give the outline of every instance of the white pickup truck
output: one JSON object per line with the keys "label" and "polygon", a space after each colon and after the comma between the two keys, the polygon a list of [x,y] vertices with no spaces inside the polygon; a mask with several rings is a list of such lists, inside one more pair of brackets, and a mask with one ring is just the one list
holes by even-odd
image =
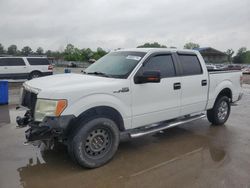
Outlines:
{"label": "white pickup truck", "polygon": [[224,71],[208,72],[203,59],[198,51],[170,49],[128,49],[111,52],[87,68],[83,74],[63,74],[34,79],[23,84],[21,105],[29,109],[23,118],[17,117],[18,127],[30,126],[26,133],[27,143],[31,142],[42,141],[48,144],[57,141],[67,144],[69,155],[80,165],[89,168],[98,167],[108,162],[114,155],[121,140],[138,137],[202,118],[206,116],[212,125],[223,125],[229,117],[231,104],[241,99],[242,93],[242,73],[238,71]]}

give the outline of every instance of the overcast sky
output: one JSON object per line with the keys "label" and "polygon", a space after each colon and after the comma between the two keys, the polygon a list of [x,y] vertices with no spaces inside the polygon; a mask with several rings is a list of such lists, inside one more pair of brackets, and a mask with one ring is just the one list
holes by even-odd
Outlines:
{"label": "overcast sky", "polygon": [[105,49],[126,48],[135,47],[146,42],[151,42],[155,41],[168,46],[174,46],[182,48],[184,44],[191,41],[198,43],[202,46],[210,46],[221,50],[225,50],[229,48],[236,50],[240,47],[245,46],[250,50],[250,0],[143,0],[0,0],[0,43],[7,47],[11,44],[17,44],[18,48],[29,45],[35,50],[39,45],[45,49],[60,50],[64,49],[67,43],[71,43],[80,48],[90,47],[94,49],[99,46]]}

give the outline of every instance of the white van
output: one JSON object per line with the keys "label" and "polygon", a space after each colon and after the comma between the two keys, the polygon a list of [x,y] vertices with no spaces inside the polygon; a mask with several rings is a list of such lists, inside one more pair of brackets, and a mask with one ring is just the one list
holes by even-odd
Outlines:
{"label": "white van", "polygon": [[0,57],[0,79],[30,79],[39,77],[43,76],[52,75],[53,73],[53,66],[51,65],[46,57]]}

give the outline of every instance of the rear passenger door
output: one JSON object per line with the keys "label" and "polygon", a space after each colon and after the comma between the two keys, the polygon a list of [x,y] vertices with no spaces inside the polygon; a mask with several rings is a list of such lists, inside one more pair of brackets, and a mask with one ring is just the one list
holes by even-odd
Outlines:
{"label": "rear passenger door", "polygon": [[48,68],[50,64],[47,58],[30,57],[29,57],[28,56],[27,60],[30,66],[29,67],[29,72],[35,71],[39,71],[43,73],[48,72],[53,70],[49,70],[49,68]]}
{"label": "rear passenger door", "polygon": [[202,65],[201,64],[196,54],[194,53],[177,53],[177,58],[179,61],[180,66],[182,74],[181,79],[181,87],[182,91],[181,98],[181,115],[185,115],[198,112],[205,110],[206,105],[207,101],[208,83],[207,76],[208,78],[207,71],[203,71]]}

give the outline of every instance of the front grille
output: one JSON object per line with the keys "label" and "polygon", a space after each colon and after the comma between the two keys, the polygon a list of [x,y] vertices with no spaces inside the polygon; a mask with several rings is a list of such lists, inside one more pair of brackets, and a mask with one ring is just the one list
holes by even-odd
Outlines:
{"label": "front grille", "polygon": [[31,110],[31,115],[33,116],[35,108],[37,98],[37,94],[34,93],[24,89],[23,91],[21,105],[25,107],[26,107]]}

